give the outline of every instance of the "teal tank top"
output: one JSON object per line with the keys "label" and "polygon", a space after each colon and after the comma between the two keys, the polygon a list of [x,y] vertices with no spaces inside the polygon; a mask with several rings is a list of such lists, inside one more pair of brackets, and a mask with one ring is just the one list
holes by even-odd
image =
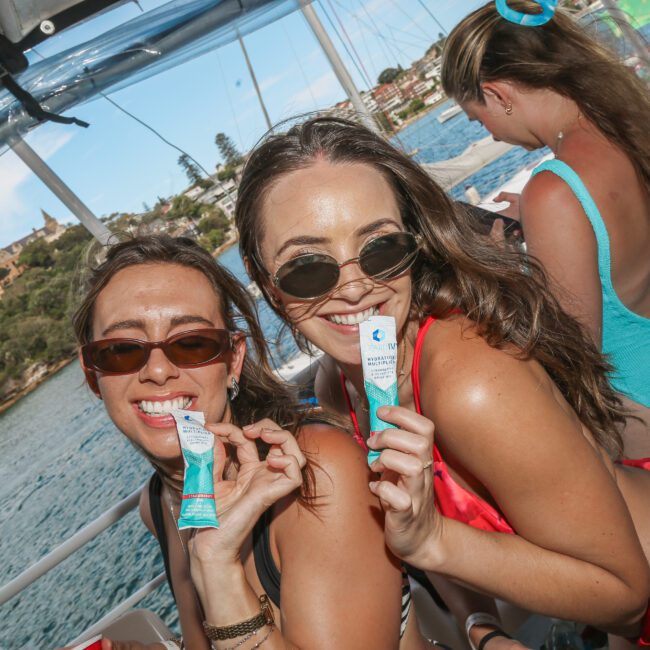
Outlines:
{"label": "teal tank top", "polygon": [[629,310],[619,299],[612,284],[611,272],[610,244],[607,230],[599,210],[578,174],[564,162],[554,159],[543,162],[532,172],[533,176],[543,171],[550,171],[564,180],[569,186],[579,201],[589,220],[596,236],[598,252],[598,267],[602,291],[602,349],[614,367],[610,380],[615,389],[643,406],[650,407],[650,318],[643,317]]}

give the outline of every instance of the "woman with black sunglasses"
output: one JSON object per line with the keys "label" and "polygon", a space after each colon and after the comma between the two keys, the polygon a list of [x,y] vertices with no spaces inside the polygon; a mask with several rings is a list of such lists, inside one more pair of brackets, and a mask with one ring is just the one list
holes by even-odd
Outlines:
{"label": "woman with black sunglasses", "polygon": [[[623,453],[618,429],[626,415],[607,378],[609,366],[577,322],[560,310],[537,263],[514,251],[498,250],[477,231],[422,169],[376,134],[352,122],[317,117],[264,140],[251,155],[243,172],[236,212],[241,250],[252,276],[275,311],[290,325],[299,342],[312,344],[324,352],[315,377],[315,392],[322,405],[351,420],[359,438],[382,454],[370,467],[379,474],[369,485],[386,510],[385,532],[389,547],[408,563],[535,612],[580,621],[630,636],[639,635],[648,601],[650,536],[647,514],[650,492],[650,473],[618,464]],[[376,314],[395,317],[398,335],[397,374],[400,407],[385,408],[379,417],[396,426],[369,439],[369,422],[359,346],[359,323]],[[497,621],[481,615],[467,618],[471,641],[482,646],[500,633]]]}
{"label": "woman with black sunglasses", "polygon": [[[156,471],[141,499],[140,514],[161,545],[168,580],[177,604],[184,639],[146,646],[151,649],[184,647],[190,650],[238,648],[375,648],[416,650],[427,646],[419,633],[399,564],[385,547],[377,499],[366,489],[370,474],[363,453],[349,435],[322,420],[310,419],[298,405],[292,391],[273,374],[252,299],[238,282],[193,241],[161,235],[137,238],[108,248],[106,259],[88,277],[85,296],[73,319],[80,348],[80,359],[90,388],[103,401],[113,422],[150,461]],[[171,409],[201,410],[215,439],[215,491],[219,529],[177,530],[183,481],[183,461]],[[133,650],[145,647],[140,643],[102,641],[104,650]]]}

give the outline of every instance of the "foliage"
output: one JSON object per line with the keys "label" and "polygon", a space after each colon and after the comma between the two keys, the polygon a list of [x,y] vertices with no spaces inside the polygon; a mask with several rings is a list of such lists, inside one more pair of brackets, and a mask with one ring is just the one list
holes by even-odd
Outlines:
{"label": "foliage", "polygon": [[69,227],[56,241],[50,243],[40,239],[26,246],[19,258],[20,263],[29,267],[6,290],[0,302],[0,401],[6,398],[13,388],[18,388],[28,369],[36,363],[56,363],[72,355],[76,347],[70,322],[71,304],[71,289],[92,237],[81,225]]}
{"label": "foliage", "polygon": [[0,270],[0,282],[10,274],[10,269],[5,267],[1,267]]}
{"label": "foliage", "polygon": [[222,181],[234,179],[237,173],[237,168],[242,164],[244,159],[242,155],[238,150],[229,136],[223,133],[218,133],[215,137],[215,143],[220,153],[223,163],[223,167],[219,171],[217,175],[218,180]]}
{"label": "foliage", "polygon": [[201,218],[198,224],[198,229],[202,234],[206,234],[214,230],[219,230],[226,231],[229,227],[229,219],[221,209],[216,208],[211,213],[207,214]]}
{"label": "foliage", "polygon": [[187,154],[181,154],[178,159],[177,162],[183,169],[192,185],[200,184],[203,180],[200,170],[197,164],[193,161],[190,158]]}
{"label": "foliage", "polygon": [[390,67],[383,70],[378,77],[378,84],[385,84],[394,82],[404,70],[399,66],[396,68]]}
{"label": "foliage", "polygon": [[409,111],[414,114],[419,112],[425,108],[425,104],[423,100],[419,98],[416,98],[411,101],[409,105]]}

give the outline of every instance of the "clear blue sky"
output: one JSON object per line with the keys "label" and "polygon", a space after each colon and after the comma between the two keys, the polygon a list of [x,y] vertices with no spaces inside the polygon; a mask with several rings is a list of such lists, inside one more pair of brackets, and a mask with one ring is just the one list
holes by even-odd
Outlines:
{"label": "clear blue sky", "polygon": [[[48,123],[32,131],[26,140],[98,216],[125,211],[142,211],[144,202],[153,206],[158,196],[167,197],[186,188],[187,179],[177,164],[178,152],[161,142],[154,135],[100,97],[68,112],[92,124],[89,129]],[[108,95],[189,153],[211,171],[220,159],[213,138],[220,130],[230,136],[243,152],[251,148],[263,133],[267,130],[238,43],[232,43],[119,91]],[[333,8],[355,45],[373,84],[383,69],[398,64],[407,67],[424,53],[429,44],[437,39],[440,29],[424,7],[428,8],[448,31],[467,13],[481,4],[483,0],[319,0],[314,5],[360,89],[368,87],[334,34],[323,8],[334,21]],[[245,40],[272,122],[329,106],[346,97],[301,13],[296,12],[247,36]],[[66,209],[10,150],[0,157],[0,246],[4,246],[42,225],[41,207],[62,222],[77,222]],[[140,14],[139,8],[131,2],[84,25],[65,32],[36,48],[44,56],[92,37],[115,24]],[[145,11],[164,3],[160,0],[140,0],[140,4]]]}

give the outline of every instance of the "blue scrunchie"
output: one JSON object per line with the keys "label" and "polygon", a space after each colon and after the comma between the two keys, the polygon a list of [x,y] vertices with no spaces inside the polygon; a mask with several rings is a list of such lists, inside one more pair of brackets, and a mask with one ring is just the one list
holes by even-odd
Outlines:
{"label": "blue scrunchie", "polygon": [[507,0],[496,0],[496,8],[501,16],[510,22],[524,26],[540,26],[545,24],[551,20],[555,12],[557,6],[558,0],[532,0],[542,8],[542,12],[538,14],[528,14],[515,10],[508,6]]}

